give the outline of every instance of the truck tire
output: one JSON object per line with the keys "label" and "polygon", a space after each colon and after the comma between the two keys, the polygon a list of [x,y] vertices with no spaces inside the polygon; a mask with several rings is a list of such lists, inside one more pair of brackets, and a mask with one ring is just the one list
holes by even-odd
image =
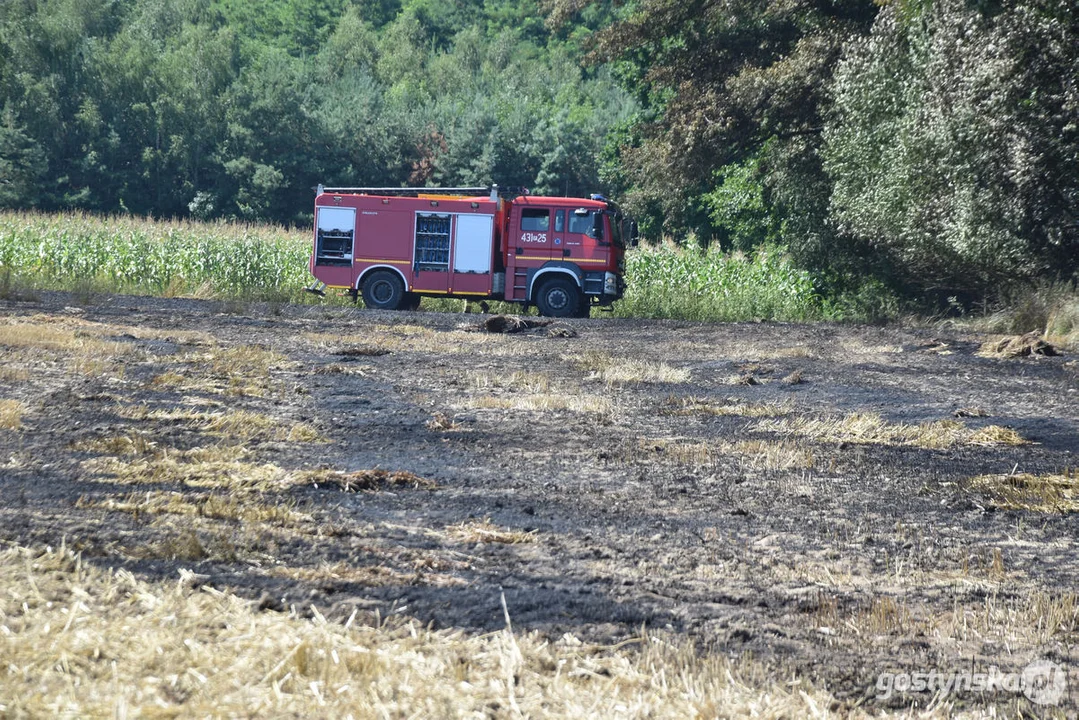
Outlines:
{"label": "truck tire", "polygon": [[372,309],[398,310],[402,308],[406,301],[406,292],[401,278],[393,272],[388,270],[377,270],[369,275],[364,281],[361,288],[362,295],[366,306]]}
{"label": "truck tire", "polygon": [[583,300],[579,288],[571,279],[561,276],[556,276],[543,281],[535,298],[535,303],[541,315],[549,317],[560,317],[565,318],[578,316]]}

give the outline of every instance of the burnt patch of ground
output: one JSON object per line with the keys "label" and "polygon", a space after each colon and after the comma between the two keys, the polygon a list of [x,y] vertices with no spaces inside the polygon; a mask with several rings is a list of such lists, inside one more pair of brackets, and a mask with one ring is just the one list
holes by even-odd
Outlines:
{"label": "burnt patch of ground", "polygon": [[[340,308],[251,306],[232,313],[218,303],[115,296],[75,309],[68,295],[46,293],[37,301],[0,305],[0,541],[23,545],[69,545],[91,562],[170,580],[184,567],[206,585],[233,590],[268,608],[374,618],[399,613],[447,627],[484,631],[503,627],[502,595],[517,627],[617,642],[647,627],[692,637],[701,646],[737,657],[749,653],[826,688],[849,707],[927,705],[928,694],[879,699],[874,684],[880,672],[997,666],[1009,672],[1040,658],[1077,668],[1077,651],[1075,467],[1079,438],[1079,371],[1069,357],[982,358],[979,338],[895,328],[742,323],[718,325],[626,320],[567,320],[565,333],[484,333],[447,314],[358,312]],[[1041,712],[1013,694],[968,694],[957,699],[964,706]],[[1022,503],[991,484],[1025,474]]]}

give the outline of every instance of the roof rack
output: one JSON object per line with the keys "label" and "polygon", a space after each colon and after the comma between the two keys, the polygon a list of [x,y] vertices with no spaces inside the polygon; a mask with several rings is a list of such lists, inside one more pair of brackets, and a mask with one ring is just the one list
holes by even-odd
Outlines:
{"label": "roof rack", "polygon": [[369,194],[376,195],[402,195],[402,196],[434,193],[443,194],[453,194],[470,195],[485,194],[489,192],[490,187],[452,188],[432,187],[345,187],[326,187],[320,184],[316,190],[317,194],[328,193]]}
{"label": "roof rack", "polygon": [[391,196],[450,195],[459,195],[463,197],[473,197],[479,195],[489,194],[492,200],[496,200],[501,196],[517,196],[530,194],[527,188],[519,187],[499,188],[498,184],[482,187],[454,187],[450,188],[438,187],[329,187],[319,184],[315,190],[317,196],[325,193],[336,194],[357,194]]}

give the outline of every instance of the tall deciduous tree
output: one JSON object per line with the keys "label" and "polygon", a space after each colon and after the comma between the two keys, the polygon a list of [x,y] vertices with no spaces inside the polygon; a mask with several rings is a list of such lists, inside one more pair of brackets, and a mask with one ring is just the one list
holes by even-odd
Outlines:
{"label": "tall deciduous tree", "polygon": [[836,222],[890,260],[905,282],[918,289],[937,289],[943,293],[985,292],[1011,280],[1069,274],[1079,268],[1079,54],[1079,16],[1073,4],[1056,0],[1028,0],[982,11],[960,0],[938,0],[933,3],[896,3],[883,9],[869,38],[851,43],[835,81],[835,108],[827,124],[825,156],[834,187],[831,205]]}
{"label": "tall deciduous tree", "polygon": [[[842,46],[850,36],[868,30],[877,8],[871,0],[771,0],[762,3],[745,0],[643,0],[630,6],[629,16],[601,31],[593,59],[613,62],[650,114],[643,117],[636,144],[621,149],[622,175],[637,210],[660,212],[670,228],[696,227],[703,233],[710,233],[707,205],[701,197],[713,190],[723,167],[758,157],[766,144],[770,154],[761,158],[761,179],[769,195],[763,201],[778,214],[809,214],[808,223],[823,232],[825,202],[803,204],[778,193],[778,178],[816,188],[822,175],[817,155],[824,92]],[[586,0],[553,0],[554,18],[564,20],[597,3]]]}

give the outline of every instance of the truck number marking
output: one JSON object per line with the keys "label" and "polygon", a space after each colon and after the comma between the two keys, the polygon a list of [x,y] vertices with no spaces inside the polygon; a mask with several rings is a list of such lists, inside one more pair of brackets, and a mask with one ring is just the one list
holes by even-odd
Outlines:
{"label": "truck number marking", "polygon": [[522,242],[529,243],[547,243],[547,233],[540,233],[524,232],[521,237]]}

